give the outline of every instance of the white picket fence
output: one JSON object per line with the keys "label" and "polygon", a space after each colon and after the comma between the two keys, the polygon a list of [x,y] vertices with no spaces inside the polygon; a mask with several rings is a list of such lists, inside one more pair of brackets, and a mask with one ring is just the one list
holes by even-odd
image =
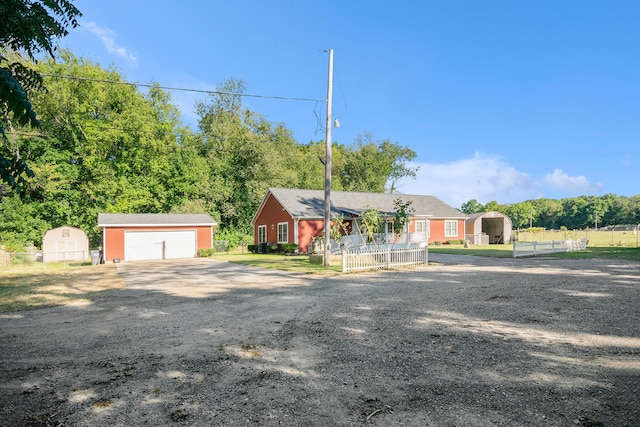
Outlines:
{"label": "white picket fence", "polygon": [[347,272],[380,269],[389,269],[402,266],[419,265],[424,265],[428,264],[428,246],[416,246],[394,247],[389,245],[381,246],[354,248],[342,251],[342,272]]}
{"label": "white picket fence", "polygon": [[534,256],[552,253],[563,252],[568,252],[586,250],[586,239],[571,239],[567,240],[555,240],[543,242],[518,242],[514,241],[513,246],[513,258],[530,256]]}

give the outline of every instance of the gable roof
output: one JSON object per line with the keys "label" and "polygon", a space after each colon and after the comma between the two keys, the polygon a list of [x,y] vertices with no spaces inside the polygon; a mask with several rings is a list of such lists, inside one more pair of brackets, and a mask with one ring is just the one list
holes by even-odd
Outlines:
{"label": "gable roof", "polygon": [[[427,216],[442,219],[465,219],[467,216],[433,196],[378,193],[352,192],[337,191],[331,190],[331,216],[343,215],[347,216],[358,216],[363,212],[371,208],[376,209],[383,214],[392,215],[395,211],[394,201],[399,198],[404,202],[410,201],[414,211],[410,216]],[[324,219],[324,190],[311,190],[270,188],[252,220],[252,225],[262,209],[270,193],[294,219]]]}
{"label": "gable roof", "polygon": [[216,226],[218,223],[206,214],[122,214],[100,213],[98,216],[98,227],[113,226]]}

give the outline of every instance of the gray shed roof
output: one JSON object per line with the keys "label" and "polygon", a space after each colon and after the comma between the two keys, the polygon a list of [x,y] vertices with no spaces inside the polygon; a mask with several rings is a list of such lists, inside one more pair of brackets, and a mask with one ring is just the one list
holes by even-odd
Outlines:
{"label": "gray shed roof", "polygon": [[101,213],[98,216],[98,227],[113,226],[214,226],[218,224],[208,214],[123,214]]}
{"label": "gray shed roof", "polygon": [[[331,191],[331,216],[343,214],[347,216],[354,215],[358,216],[363,212],[371,208],[376,209],[382,213],[390,214],[395,212],[394,201],[399,198],[404,202],[411,201],[411,206],[414,210],[412,216],[429,216],[434,218],[459,219],[465,219],[466,215],[455,209],[433,196],[378,193]],[[290,214],[293,218],[306,219],[319,219],[324,217],[324,190],[311,190],[272,188],[268,190]],[[258,210],[262,210],[262,205]]]}

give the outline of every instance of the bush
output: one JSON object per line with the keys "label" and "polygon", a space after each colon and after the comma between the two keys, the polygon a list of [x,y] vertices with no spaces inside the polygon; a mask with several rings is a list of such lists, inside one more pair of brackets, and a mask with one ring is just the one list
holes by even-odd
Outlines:
{"label": "bush", "polygon": [[288,243],[286,244],[282,244],[282,248],[286,254],[292,254],[296,252],[298,247],[298,245],[293,243]]}
{"label": "bush", "polygon": [[462,239],[453,239],[455,240],[450,240],[447,242],[445,243],[453,245],[458,244],[464,244],[464,240]]}
{"label": "bush", "polygon": [[435,241],[431,243],[434,244],[432,245],[438,246],[442,244],[442,242],[440,241]]}
{"label": "bush", "polygon": [[239,246],[244,246],[253,241],[253,237],[252,235],[241,230],[239,230],[234,227],[228,227],[218,231],[215,236],[215,240],[223,240],[227,241],[227,250],[231,250]]}
{"label": "bush", "polygon": [[199,249],[198,253],[198,257],[209,257],[215,254],[216,252],[215,248],[212,248],[208,249]]}
{"label": "bush", "polygon": [[248,244],[247,247],[248,251],[255,254],[256,253],[258,253],[258,245]]}

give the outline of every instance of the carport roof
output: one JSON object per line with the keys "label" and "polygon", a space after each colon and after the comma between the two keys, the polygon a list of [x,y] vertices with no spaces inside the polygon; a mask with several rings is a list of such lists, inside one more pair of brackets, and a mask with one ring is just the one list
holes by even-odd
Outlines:
{"label": "carport roof", "polygon": [[121,226],[214,226],[218,225],[216,221],[212,219],[209,215],[203,214],[123,214],[101,213],[98,216],[98,227]]}

